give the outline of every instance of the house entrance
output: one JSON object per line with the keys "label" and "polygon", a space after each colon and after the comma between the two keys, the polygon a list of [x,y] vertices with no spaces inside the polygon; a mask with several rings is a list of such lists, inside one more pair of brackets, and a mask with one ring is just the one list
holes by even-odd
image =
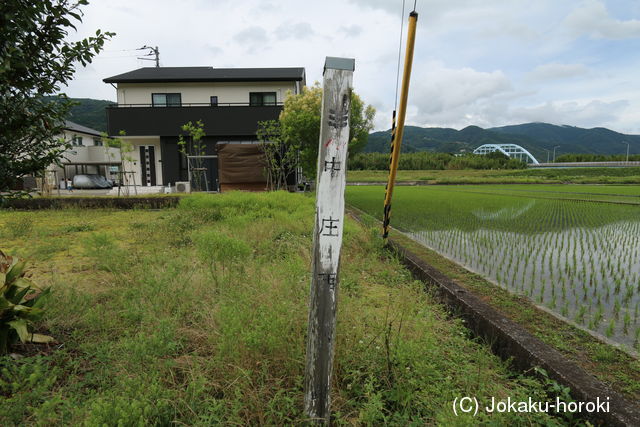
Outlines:
{"label": "house entrance", "polygon": [[140,149],[141,186],[155,186],[156,184],[155,154],[155,147],[152,145],[146,146],[141,144]]}

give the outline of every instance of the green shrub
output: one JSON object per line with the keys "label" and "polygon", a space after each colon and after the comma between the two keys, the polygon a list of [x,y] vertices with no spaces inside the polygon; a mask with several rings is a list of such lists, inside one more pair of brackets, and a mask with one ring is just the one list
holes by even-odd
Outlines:
{"label": "green shrub", "polygon": [[42,307],[46,297],[49,293],[49,287],[36,295],[37,290],[33,289],[33,283],[24,277],[26,263],[17,258],[6,255],[0,250],[0,354],[7,353],[11,344],[15,343],[18,339],[22,342],[34,342],[43,343],[52,341],[53,337],[28,332],[34,322],[40,320],[44,312]]}
{"label": "green shrub", "polygon": [[[620,161],[626,161],[627,157],[625,154],[594,154],[578,153],[576,154],[564,154],[560,155],[556,158],[555,162],[559,163],[566,162],[597,162]],[[629,161],[640,161],[640,154],[632,154],[628,156]]]}
{"label": "green shrub", "polygon": [[[522,169],[526,168],[526,164],[520,160],[512,159],[501,153],[495,152],[484,155],[472,154],[467,154],[460,156],[455,156],[449,153],[419,152],[414,153],[403,153],[399,160],[398,170],[438,170],[483,169]],[[348,170],[389,170],[389,155],[381,153],[361,153],[353,156],[349,159]]]}

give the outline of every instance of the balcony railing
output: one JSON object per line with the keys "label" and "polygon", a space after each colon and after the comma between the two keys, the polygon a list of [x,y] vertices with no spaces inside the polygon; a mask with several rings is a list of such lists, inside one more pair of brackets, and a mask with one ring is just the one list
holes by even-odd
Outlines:
{"label": "balcony railing", "polygon": [[256,134],[259,121],[273,120],[277,119],[282,109],[282,103],[267,105],[252,105],[248,103],[221,103],[214,105],[207,103],[184,103],[179,106],[161,106],[149,104],[124,104],[112,105],[107,108],[108,130],[109,135],[118,135],[122,129],[128,136],[173,136],[182,134],[181,127],[188,122],[203,121],[206,135],[217,136],[251,136]]}
{"label": "balcony railing", "polygon": [[273,106],[281,106],[284,104],[281,102],[273,103],[257,104],[253,104],[246,102],[242,103],[219,103],[215,104],[209,103],[192,103],[170,104],[165,105],[143,104],[129,104],[125,103],[113,104],[107,106],[107,108],[118,108],[141,107],[166,108],[177,107],[221,107],[248,106],[252,107]]}

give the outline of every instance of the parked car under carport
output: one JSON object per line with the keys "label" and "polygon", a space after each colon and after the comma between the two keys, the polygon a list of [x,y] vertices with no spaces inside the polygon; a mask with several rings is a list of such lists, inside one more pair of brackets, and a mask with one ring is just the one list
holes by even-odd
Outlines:
{"label": "parked car under carport", "polygon": [[95,174],[86,174],[82,175],[74,175],[72,185],[74,189],[111,189],[114,185],[113,181],[110,180],[101,175]]}

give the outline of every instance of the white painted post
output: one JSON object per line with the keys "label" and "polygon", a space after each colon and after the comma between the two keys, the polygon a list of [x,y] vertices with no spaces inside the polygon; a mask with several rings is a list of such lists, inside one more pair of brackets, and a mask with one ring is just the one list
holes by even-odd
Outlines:
{"label": "white painted post", "polygon": [[304,403],[306,416],[314,423],[330,424],[330,394],[335,335],[339,263],[344,221],[344,195],[346,176],[346,165],[349,136],[350,99],[355,59],[327,57],[325,63],[320,137],[316,185],[316,212],[314,233],[311,288],[306,356],[305,389]]}

